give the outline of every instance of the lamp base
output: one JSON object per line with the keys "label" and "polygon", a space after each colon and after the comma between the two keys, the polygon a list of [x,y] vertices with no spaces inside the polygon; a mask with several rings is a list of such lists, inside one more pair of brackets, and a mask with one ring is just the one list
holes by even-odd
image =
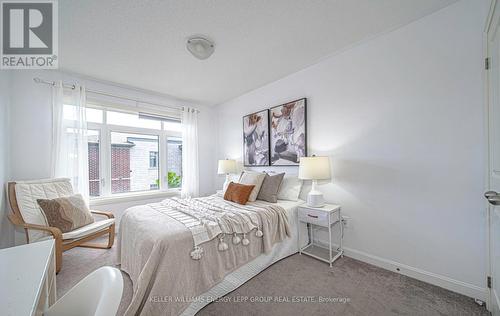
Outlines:
{"label": "lamp base", "polygon": [[226,178],[224,183],[223,186],[223,193],[225,192],[230,182],[229,178],[229,174],[226,174]]}
{"label": "lamp base", "polygon": [[318,191],[312,191],[308,194],[307,199],[307,206],[317,208],[322,207],[325,205],[324,198],[322,193]]}

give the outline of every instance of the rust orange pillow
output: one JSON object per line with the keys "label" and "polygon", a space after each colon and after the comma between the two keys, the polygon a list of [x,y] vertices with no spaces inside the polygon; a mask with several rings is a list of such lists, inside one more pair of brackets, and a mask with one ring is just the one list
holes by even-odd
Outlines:
{"label": "rust orange pillow", "polygon": [[230,201],[235,202],[239,204],[244,205],[247,203],[251,193],[255,186],[256,185],[247,185],[231,182],[228,186],[226,190],[224,195],[224,199]]}

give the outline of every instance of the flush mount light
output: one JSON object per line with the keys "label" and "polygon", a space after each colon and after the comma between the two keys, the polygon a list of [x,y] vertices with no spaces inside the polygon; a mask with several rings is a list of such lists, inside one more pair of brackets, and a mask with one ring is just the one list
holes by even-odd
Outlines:
{"label": "flush mount light", "polygon": [[190,53],[197,58],[202,60],[206,59],[212,55],[214,51],[215,46],[213,42],[205,38],[198,36],[193,36],[188,39],[186,45],[187,48]]}

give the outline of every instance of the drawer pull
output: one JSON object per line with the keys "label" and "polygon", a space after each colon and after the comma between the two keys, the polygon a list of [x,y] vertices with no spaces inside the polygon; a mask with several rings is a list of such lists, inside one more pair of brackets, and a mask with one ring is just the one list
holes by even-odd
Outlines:
{"label": "drawer pull", "polygon": [[318,218],[318,216],[316,215],[307,214],[308,216],[314,218]]}

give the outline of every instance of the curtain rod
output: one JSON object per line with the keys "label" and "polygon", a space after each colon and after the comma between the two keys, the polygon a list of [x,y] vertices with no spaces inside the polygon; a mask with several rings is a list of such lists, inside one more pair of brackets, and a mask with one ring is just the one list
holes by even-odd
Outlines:
{"label": "curtain rod", "polygon": [[[144,101],[123,96],[113,94],[101,91],[100,91],[88,89],[85,91],[92,93],[121,99],[131,101],[138,103],[140,103],[152,105],[156,106],[165,107],[181,110],[185,109],[184,108],[183,106],[174,106],[155,103],[150,102],[148,101]],[[54,81],[47,81],[42,79],[38,77],[36,77],[32,79],[36,83],[41,84],[45,84],[53,86],[55,86],[56,82]],[[63,83],[63,87],[74,90],[77,87],[73,84],[69,84]],[[197,109],[193,109],[198,113],[200,113],[201,112]]]}

